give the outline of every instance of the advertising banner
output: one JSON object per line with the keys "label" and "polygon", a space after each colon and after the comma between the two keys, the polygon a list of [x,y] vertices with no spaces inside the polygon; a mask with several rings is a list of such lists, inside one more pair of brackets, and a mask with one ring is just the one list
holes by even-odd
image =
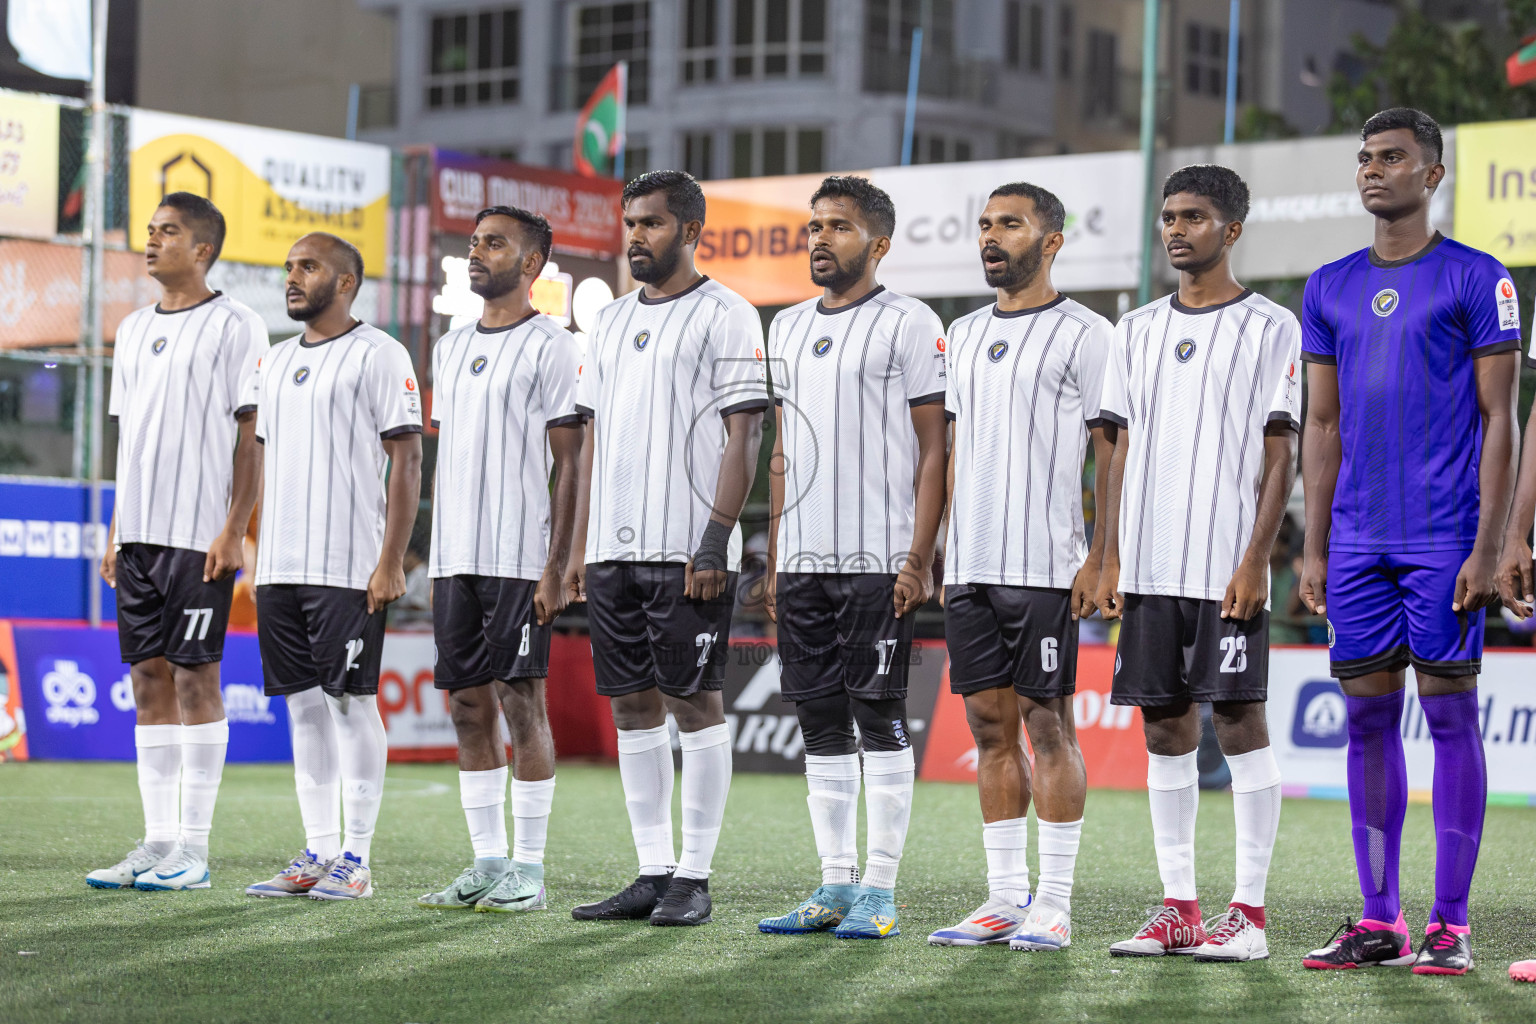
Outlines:
{"label": "advertising banner", "polygon": [[620,197],[624,183],[612,179],[583,177],[560,171],[436,149],[431,197],[434,229],[440,233],[468,236],[474,232],[474,217],[481,209],[496,205],[514,206],[542,215],[551,223],[555,252],[614,258],[620,254]]}
{"label": "advertising banner", "polygon": [[221,258],[232,261],[281,267],[293,242],[311,230],[332,233],[359,247],[368,277],[384,274],[390,174],[390,152],[385,146],[135,109],[129,120],[130,180],[129,241],[142,252],[145,225],[164,194],[184,190],[210,198],[226,216],[228,231]]}
{"label": "advertising banner", "polygon": [[89,488],[81,482],[0,477],[0,618],[61,619],[86,619],[90,585],[101,588],[103,618],[115,618],[115,592],[100,579],[97,567],[112,512],[115,490],[110,484],[103,486],[102,524],[92,527],[89,515]]}
{"label": "advertising banner", "polygon": [[1489,252],[1507,266],[1536,266],[1536,120],[1526,120],[1465,125],[1457,127],[1455,146],[1458,168],[1456,187],[1455,238],[1468,245]]}
{"label": "advertising banner", "polygon": [[57,232],[59,156],[59,104],[46,99],[12,92],[0,92],[0,206],[0,235],[50,239]]}
{"label": "advertising banner", "polygon": [[810,213],[808,201],[822,180],[822,175],[797,175],[701,182],[707,198],[707,218],[695,256],[699,270],[731,288],[756,306],[789,305],[820,294],[821,288],[811,283],[806,228]]}
{"label": "advertising banner", "polygon": [[[129,668],[121,661],[115,628],[39,627],[13,625],[30,759],[135,760],[135,706]],[[227,759],[232,762],[285,761],[292,757],[285,701],[264,695],[256,635],[232,632],[227,638],[221,670],[222,693],[230,731]]]}
{"label": "advertising banner", "polygon": [[[0,239],[0,349],[40,346],[75,346],[80,340],[82,255],[78,247],[33,241]],[[104,254],[103,338],[114,341],[118,325],[131,311],[159,300],[160,290],[146,272],[141,254],[108,250]]]}
{"label": "advertising banner", "polygon": [[25,716],[22,709],[20,687],[12,628],[10,622],[0,621],[0,762],[28,760],[26,736]]}

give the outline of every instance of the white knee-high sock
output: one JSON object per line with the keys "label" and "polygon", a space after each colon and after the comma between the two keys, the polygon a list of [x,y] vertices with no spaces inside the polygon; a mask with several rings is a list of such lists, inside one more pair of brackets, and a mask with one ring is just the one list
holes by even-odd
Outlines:
{"label": "white knee-high sock", "polygon": [[380,806],[387,758],[387,736],[378,710],[375,696],[347,695],[335,698],[327,694],[326,699],[336,729],[342,786],[344,833],[342,850],[367,865]]}
{"label": "white knee-high sock", "polygon": [[340,767],[335,727],[323,692],[317,687],[302,692],[288,695],[286,699],[291,723],[296,790],[306,837],[306,847],[322,862],[330,861],[341,854],[340,785]]}
{"label": "white knee-high sock", "polygon": [[138,725],[134,729],[137,760],[137,773],[145,824],[145,842],[163,853],[168,853],[180,836],[177,811],[182,755],[182,726],[178,724]]}
{"label": "white knee-high sock", "polygon": [[1028,817],[983,823],[983,841],[988,867],[989,896],[1023,907],[1029,902],[1030,894],[1027,861]]}
{"label": "white knee-high sock", "polygon": [[184,847],[206,859],[212,818],[226,756],[229,732],[227,719],[221,719],[215,722],[182,726],[183,777],[181,799],[181,842]]}
{"label": "white knee-high sock", "polygon": [[645,730],[618,730],[618,749],[621,780],[642,875],[668,874],[675,870],[676,862],[672,830],[671,811],[674,777],[668,729],[664,725]]}
{"label": "white knee-high sock", "polygon": [[806,755],[807,798],[816,844],[822,867],[822,883],[829,885],[858,884],[857,849],[857,811],[861,780],[859,754],[852,753],[844,755]]}
{"label": "white knee-high sock", "polygon": [[1165,899],[1196,900],[1194,856],[1195,825],[1198,808],[1198,772],[1196,751],[1185,755],[1169,757],[1149,753],[1148,786],[1155,848]]}
{"label": "white knee-high sock", "polygon": [[513,860],[521,865],[542,865],[545,851],[548,827],[556,781],[554,776],[544,780],[519,780],[514,778],[511,783],[511,801],[515,827],[514,835]]}
{"label": "white knee-high sock", "polygon": [[676,874],[682,878],[707,879],[710,875],[712,858],[718,841],[732,775],[732,755],[728,725],[722,724],[693,732],[680,732],[680,743],[682,754],[682,851]]}
{"label": "white knee-high sock", "polygon": [[911,747],[895,751],[864,751],[864,773],[868,847],[863,884],[871,888],[893,890],[909,824],[915,776],[915,762]]}
{"label": "white knee-high sock", "polygon": [[459,772],[461,806],[464,810],[475,859],[508,857],[508,846],[505,814],[508,768],[503,766],[492,770]]}
{"label": "white knee-high sock", "polygon": [[1064,910],[1069,910],[1076,860],[1079,849],[1083,819],[1070,822],[1050,822],[1038,818],[1039,873],[1037,891],[1038,898],[1058,906]]}
{"label": "white knee-high sock", "polygon": [[1236,832],[1236,886],[1232,902],[1257,907],[1264,905],[1267,876],[1277,832],[1281,808],[1281,774],[1271,747],[1226,757],[1231,772]]}

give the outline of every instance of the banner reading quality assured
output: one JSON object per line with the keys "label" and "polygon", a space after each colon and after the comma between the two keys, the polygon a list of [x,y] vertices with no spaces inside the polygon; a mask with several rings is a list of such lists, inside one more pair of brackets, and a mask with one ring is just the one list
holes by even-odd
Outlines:
{"label": "banner reading quality assured", "polygon": [[364,258],[366,276],[375,277],[384,274],[391,156],[385,146],[135,109],[130,118],[130,243],[142,252],[145,227],[163,195],[184,190],[210,198],[225,215],[228,231],[221,258],[231,262],[281,267],[293,242],[311,231],[324,231],[356,244]]}

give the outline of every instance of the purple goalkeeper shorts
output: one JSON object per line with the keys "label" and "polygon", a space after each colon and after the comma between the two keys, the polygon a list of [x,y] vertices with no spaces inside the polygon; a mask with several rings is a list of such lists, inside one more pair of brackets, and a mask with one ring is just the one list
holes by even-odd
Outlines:
{"label": "purple goalkeeper shorts", "polygon": [[1452,609],[1457,575],[1470,552],[1356,553],[1334,551],[1329,554],[1326,601],[1332,674],[1341,680],[1412,665],[1418,671],[1446,678],[1480,673],[1484,634],[1484,611],[1458,612]]}

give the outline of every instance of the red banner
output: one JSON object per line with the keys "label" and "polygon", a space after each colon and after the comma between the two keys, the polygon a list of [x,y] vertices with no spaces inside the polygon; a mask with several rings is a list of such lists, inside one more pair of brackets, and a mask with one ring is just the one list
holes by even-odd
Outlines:
{"label": "red banner", "polygon": [[616,180],[584,177],[560,171],[435,149],[431,199],[434,231],[467,236],[473,233],[476,212],[493,205],[513,206],[543,215],[552,225],[556,253],[615,258],[621,250],[620,225],[620,198],[624,184]]}

